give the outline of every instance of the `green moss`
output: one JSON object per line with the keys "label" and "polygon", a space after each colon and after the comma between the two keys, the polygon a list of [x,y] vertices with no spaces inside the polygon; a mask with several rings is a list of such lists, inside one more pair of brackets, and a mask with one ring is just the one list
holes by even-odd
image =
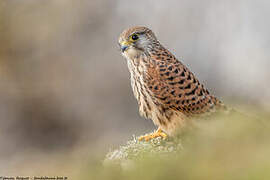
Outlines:
{"label": "green moss", "polygon": [[105,165],[106,163],[115,162],[119,163],[124,162],[128,160],[141,160],[145,158],[147,155],[148,157],[155,156],[161,156],[161,155],[165,156],[174,153],[178,153],[182,148],[181,141],[179,138],[175,139],[170,138],[164,139],[160,137],[158,138],[152,139],[149,141],[139,141],[137,137],[133,137],[133,139],[128,141],[126,145],[122,146],[120,146],[120,148],[110,152],[106,155],[105,161]]}

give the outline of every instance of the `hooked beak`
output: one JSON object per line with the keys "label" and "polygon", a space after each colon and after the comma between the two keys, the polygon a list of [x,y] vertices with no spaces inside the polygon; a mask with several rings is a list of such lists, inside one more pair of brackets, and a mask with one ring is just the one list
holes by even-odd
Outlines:
{"label": "hooked beak", "polygon": [[129,42],[125,41],[122,41],[120,44],[120,46],[122,53],[127,50],[129,46]]}
{"label": "hooked beak", "polygon": [[121,51],[124,52],[128,47],[129,46],[123,45],[121,45]]}

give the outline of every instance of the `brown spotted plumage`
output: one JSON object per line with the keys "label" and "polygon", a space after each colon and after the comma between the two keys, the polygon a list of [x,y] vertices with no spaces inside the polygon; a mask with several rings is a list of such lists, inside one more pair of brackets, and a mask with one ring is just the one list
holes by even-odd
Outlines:
{"label": "brown spotted plumage", "polygon": [[[152,120],[159,128],[158,133],[162,133],[160,129],[170,135],[175,134],[179,128],[185,126],[186,122],[193,117],[199,117],[203,115],[211,114],[220,110],[226,109],[225,105],[219,100],[208,92],[208,90],[203,86],[189,69],[174,57],[174,55],[161,45],[151,30],[145,27],[132,27],[122,32],[119,38],[119,44],[120,44],[123,56],[127,59],[128,66],[131,76],[131,83],[134,94],[138,102],[140,115]],[[158,136],[156,133],[150,137],[143,137],[145,139]],[[166,135],[158,134],[163,137]]]}

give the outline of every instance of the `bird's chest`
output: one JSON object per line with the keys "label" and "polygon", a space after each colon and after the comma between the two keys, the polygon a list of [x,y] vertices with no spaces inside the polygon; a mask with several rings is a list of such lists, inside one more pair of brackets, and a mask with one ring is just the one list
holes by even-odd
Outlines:
{"label": "bird's chest", "polygon": [[147,118],[151,118],[152,116],[153,104],[154,104],[149,91],[147,87],[147,79],[145,78],[147,75],[147,67],[150,65],[146,63],[138,60],[139,59],[135,59],[133,60],[128,60],[128,66],[131,76],[131,84],[134,95],[138,102],[139,107],[139,111],[141,115]]}

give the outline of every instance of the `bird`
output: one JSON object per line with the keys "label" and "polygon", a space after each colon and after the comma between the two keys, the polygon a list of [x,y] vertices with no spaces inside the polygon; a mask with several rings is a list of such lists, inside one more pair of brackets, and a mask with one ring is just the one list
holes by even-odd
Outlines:
{"label": "bird", "polygon": [[152,133],[139,137],[140,142],[143,140],[148,141],[154,138],[160,137],[165,139],[169,136],[174,136],[183,128],[187,126],[189,121],[194,118],[198,118],[221,112],[229,111],[226,105],[208,91],[203,84],[202,85],[192,72],[168,50],[161,44],[151,29],[143,26],[136,26],[125,29],[120,35],[118,41],[122,55],[125,57],[130,74],[131,85],[135,98],[137,99],[140,115],[147,119],[151,119],[158,129]]}

